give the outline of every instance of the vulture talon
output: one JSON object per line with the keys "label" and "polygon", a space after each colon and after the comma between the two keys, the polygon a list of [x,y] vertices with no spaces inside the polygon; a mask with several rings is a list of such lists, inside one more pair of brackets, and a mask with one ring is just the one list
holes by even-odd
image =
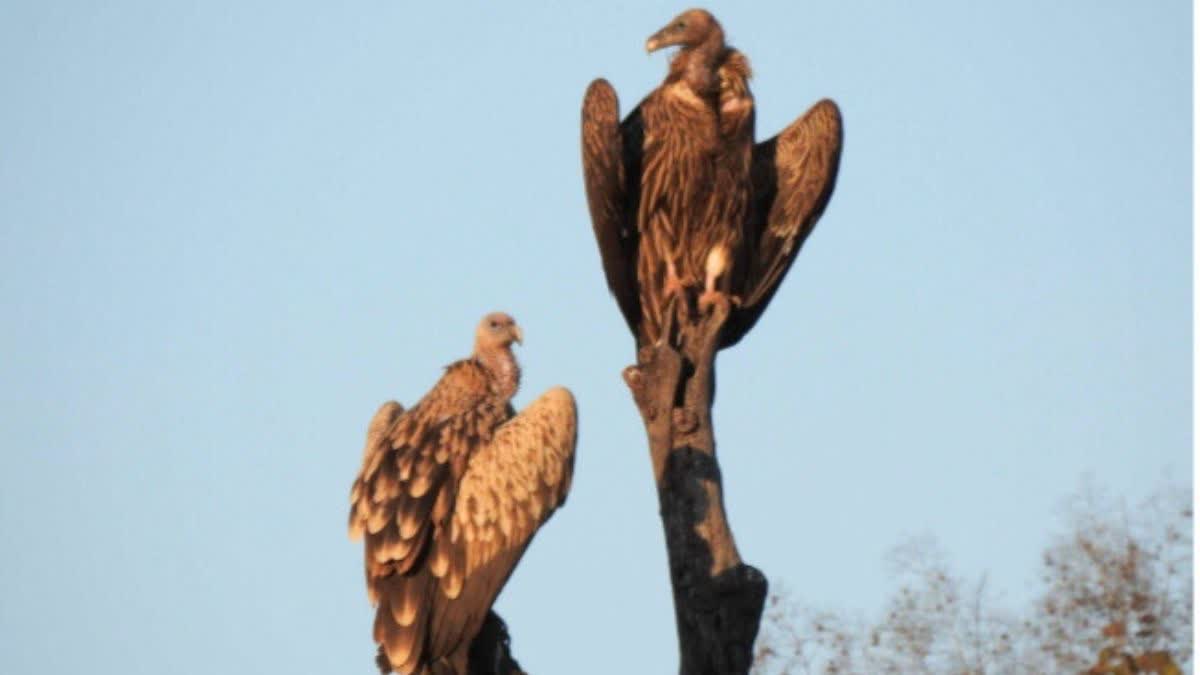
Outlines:
{"label": "vulture talon", "polygon": [[698,301],[698,306],[702,315],[709,315],[720,305],[726,313],[728,312],[731,306],[740,306],[740,299],[720,291],[705,291],[700,297]]}

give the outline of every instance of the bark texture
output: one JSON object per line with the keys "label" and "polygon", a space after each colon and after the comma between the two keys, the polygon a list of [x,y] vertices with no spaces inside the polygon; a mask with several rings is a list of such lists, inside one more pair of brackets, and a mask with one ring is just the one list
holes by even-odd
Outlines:
{"label": "bark texture", "polygon": [[711,416],[715,384],[715,358],[722,326],[731,311],[727,303],[718,303],[708,315],[696,317],[685,307],[671,308],[676,320],[665,340],[639,350],[637,364],[623,371],[646,428],[667,547],[680,651],[680,673],[686,675],[726,675],[748,673],[768,585],[760,571],[741,561],[725,512],[720,470],[717,459]]}
{"label": "bark texture", "polygon": [[505,622],[493,611],[489,611],[482,627],[470,647],[468,675],[525,675],[520,666],[511,653],[510,637]]}

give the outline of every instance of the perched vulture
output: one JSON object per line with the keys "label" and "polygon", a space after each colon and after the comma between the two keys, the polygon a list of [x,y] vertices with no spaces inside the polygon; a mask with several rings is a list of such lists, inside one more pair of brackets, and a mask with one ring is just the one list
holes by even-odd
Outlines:
{"label": "perched vulture", "polygon": [[495,599],[540,525],[564,502],[571,482],[576,436],[576,410],[573,396],[564,388],[552,388],[517,415],[509,404],[518,387],[520,371],[510,346],[523,336],[511,317],[498,313],[487,315],[477,327],[473,356],[449,365],[437,385],[407,412],[393,401],[384,404],[370,421],[361,469],[352,487],[349,529],[352,540],[365,535],[365,562],[368,597],[377,607],[373,637],[379,645],[378,662],[382,671],[427,675],[461,675],[467,671],[468,650]]}
{"label": "perched vulture", "polygon": [[826,206],[834,188],[842,144],[841,113],[832,101],[822,100],[773,139],[754,145],[754,103],[748,84],[752,72],[747,57],[726,45],[722,28],[710,13],[695,8],[682,14],[647,40],[647,51],[679,45],[663,84],[652,92],[621,122],[617,95],[607,80],[597,79],[588,88],[582,108],[582,143],[584,172],[589,208],[609,287],[640,346],[664,340],[673,299],[694,302],[701,311],[724,295],[733,309],[722,331],[720,347],[733,346],[754,326]]}

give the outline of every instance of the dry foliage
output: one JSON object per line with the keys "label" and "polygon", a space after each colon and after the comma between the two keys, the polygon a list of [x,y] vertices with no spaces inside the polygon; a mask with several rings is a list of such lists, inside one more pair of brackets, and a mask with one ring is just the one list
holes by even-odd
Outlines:
{"label": "dry foliage", "polygon": [[954,574],[932,537],[912,539],[893,549],[890,559],[898,586],[879,618],[870,621],[836,612],[814,611],[795,601],[785,589],[772,593],[754,656],[757,675],[863,674],[993,675],[1086,673],[1098,675],[1181,674],[1192,658],[1192,509],[1190,488],[1168,485],[1130,511],[1123,500],[1086,485],[1070,500],[1062,530],[1054,535],[1043,556],[1042,589],[1025,612],[1007,611],[988,591],[985,575],[973,581]]}
{"label": "dry foliage", "polygon": [[[1057,672],[1162,672],[1153,654],[1171,654],[1180,664],[1192,661],[1192,495],[1189,489],[1178,487],[1163,488],[1130,513],[1119,500],[1088,485],[1072,500],[1068,510],[1069,529],[1059,535],[1043,556],[1042,579],[1044,590],[1035,609],[1033,625],[1043,659],[1058,666]],[[1119,659],[1150,666],[1154,669],[1108,670],[1105,661]]]}

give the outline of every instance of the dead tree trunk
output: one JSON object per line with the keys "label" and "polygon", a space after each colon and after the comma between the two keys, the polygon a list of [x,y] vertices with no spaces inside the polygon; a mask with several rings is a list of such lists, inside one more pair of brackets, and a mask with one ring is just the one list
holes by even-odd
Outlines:
{"label": "dead tree trunk", "polygon": [[[462,675],[526,675],[521,669],[519,664],[511,654],[511,641],[506,624],[501,617],[492,610],[489,610],[479,631],[469,647],[467,672]],[[388,675],[395,672],[382,646],[378,650],[375,661],[382,675]],[[433,672],[444,672],[435,667]]]}
{"label": "dead tree trunk", "polygon": [[505,622],[493,611],[489,610],[483,625],[471,645],[469,655],[468,675],[525,675],[511,653],[510,637]]}
{"label": "dead tree trunk", "polygon": [[627,367],[623,373],[645,424],[668,552],[680,652],[681,675],[727,675],[748,673],[752,660],[752,652],[766,596],[767,580],[757,569],[741,561],[725,514],[721,478],[710,415],[715,389],[715,358],[720,330],[730,311],[727,303],[694,321],[682,307],[676,321],[678,330],[662,344],[639,349],[637,365]]}

